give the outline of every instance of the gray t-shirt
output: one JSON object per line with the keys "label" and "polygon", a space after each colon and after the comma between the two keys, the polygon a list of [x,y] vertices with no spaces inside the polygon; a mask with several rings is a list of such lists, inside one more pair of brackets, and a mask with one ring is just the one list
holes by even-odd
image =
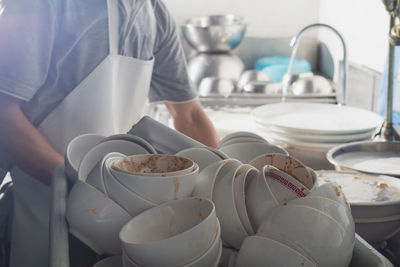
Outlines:
{"label": "gray t-shirt", "polygon": [[[24,100],[21,107],[25,114],[32,123],[38,125],[52,109],[87,76],[107,55],[109,50],[108,37],[108,20],[106,0],[1,0],[0,8],[0,91]],[[163,101],[180,102],[191,100],[197,96],[189,78],[183,52],[175,23],[161,0],[152,0],[153,7],[157,24],[157,34],[153,48],[149,36],[148,14],[143,6],[143,0],[119,0],[120,26],[120,36],[127,32],[127,45],[125,50],[125,55],[147,60],[154,54],[155,62],[149,95],[149,102]],[[127,2],[133,8],[131,13],[126,11]]]}

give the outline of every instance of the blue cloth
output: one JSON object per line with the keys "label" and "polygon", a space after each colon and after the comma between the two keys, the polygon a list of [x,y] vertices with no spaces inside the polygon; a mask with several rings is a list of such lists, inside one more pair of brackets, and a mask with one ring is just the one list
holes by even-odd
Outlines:
{"label": "blue cloth", "polygon": [[[394,75],[393,104],[392,121],[395,126],[400,127],[400,82],[398,78],[399,73],[400,57],[400,47],[396,45],[394,56]],[[388,71],[388,61],[387,59],[384,69],[380,85],[380,89],[378,97],[378,111],[380,115],[385,116],[386,112],[387,87]]]}
{"label": "blue cloth", "polygon": [[[269,75],[271,82],[281,82],[283,75],[287,72],[289,65],[290,57],[282,56],[274,56],[272,57],[265,57],[257,60],[254,66],[254,70],[260,70],[265,72]],[[292,68],[292,73],[305,72],[311,72],[311,65],[307,60],[299,58],[295,58]]]}

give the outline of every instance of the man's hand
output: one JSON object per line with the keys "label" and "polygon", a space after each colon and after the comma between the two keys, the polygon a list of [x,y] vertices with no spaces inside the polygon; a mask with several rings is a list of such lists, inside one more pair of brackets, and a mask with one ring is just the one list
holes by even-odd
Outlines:
{"label": "man's hand", "polygon": [[0,144],[5,150],[8,159],[15,165],[21,168],[23,171],[44,183],[50,185],[53,171],[59,165],[63,164],[64,160],[63,156],[56,152],[41,133],[30,123],[20,109],[20,104],[21,100],[5,94],[0,93]]}
{"label": "man's hand", "polygon": [[175,129],[200,142],[208,146],[212,147],[216,147],[218,143],[218,136],[213,125],[205,113],[198,99],[189,102],[183,103],[177,103],[165,102],[166,107],[173,118],[174,122]]}

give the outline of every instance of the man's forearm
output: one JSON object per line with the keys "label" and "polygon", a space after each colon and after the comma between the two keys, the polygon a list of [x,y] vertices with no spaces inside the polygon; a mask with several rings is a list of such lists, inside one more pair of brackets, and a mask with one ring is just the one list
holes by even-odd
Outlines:
{"label": "man's forearm", "polygon": [[214,127],[212,123],[209,119],[205,113],[198,100],[194,100],[194,101],[182,104],[176,104],[166,103],[166,105],[171,114],[174,119],[174,125],[177,130],[206,145],[212,147],[216,147],[218,143],[218,136]]}
{"label": "man's forearm", "polygon": [[7,154],[8,159],[15,165],[19,167],[28,174],[34,177],[45,184],[51,184],[51,177],[54,169],[64,161],[63,156],[56,152],[39,131],[30,123],[22,112],[19,107],[20,100],[0,94],[0,141]]}

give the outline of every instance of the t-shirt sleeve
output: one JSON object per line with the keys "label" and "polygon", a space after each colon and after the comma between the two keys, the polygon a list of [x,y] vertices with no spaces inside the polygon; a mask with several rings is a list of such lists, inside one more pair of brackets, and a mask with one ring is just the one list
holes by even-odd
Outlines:
{"label": "t-shirt sleeve", "polygon": [[44,82],[48,73],[53,44],[55,29],[55,13],[52,4],[44,0],[37,1],[27,0],[4,0],[0,2],[0,92],[25,100],[30,100],[35,93]]}
{"label": "t-shirt sleeve", "polygon": [[164,4],[160,1],[155,0],[154,3],[154,7],[157,23],[157,33],[154,53],[155,61],[149,96],[149,101],[152,102],[166,101],[173,102],[183,102],[191,100],[197,97],[197,94],[193,84],[190,80],[187,69],[187,66],[183,49],[180,42],[176,24]]}

